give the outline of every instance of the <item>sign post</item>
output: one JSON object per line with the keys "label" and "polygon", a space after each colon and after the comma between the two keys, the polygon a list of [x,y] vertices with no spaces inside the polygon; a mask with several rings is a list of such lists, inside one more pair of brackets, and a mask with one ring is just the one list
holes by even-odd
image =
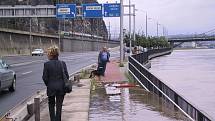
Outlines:
{"label": "sign post", "polygon": [[[124,12],[123,5],[123,0],[120,0],[120,7],[123,9],[120,9],[120,14],[121,12],[120,17],[120,64],[124,63],[123,62],[123,53],[124,49],[123,40],[124,36],[123,38],[123,16]],[[130,51],[131,53],[131,50]]]}
{"label": "sign post", "polygon": [[[56,17],[59,19],[63,19],[65,23],[65,19],[69,19],[77,17],[76,16],[76,4],[57,4],[56,7]],[[59,50],[61,50],[61,23],[60,21],[62,20],[59,20],[59,25],[58,30],[59,28],[58,32],[59,36]],[[65,33],[65,30],[64,31]]]}

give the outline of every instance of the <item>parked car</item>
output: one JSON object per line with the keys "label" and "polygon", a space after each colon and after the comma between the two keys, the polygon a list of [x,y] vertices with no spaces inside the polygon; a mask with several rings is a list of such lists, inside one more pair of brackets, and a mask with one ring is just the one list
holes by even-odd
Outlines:
{"label": "parked car", "polygon": [[13,70],[9,69],[9,65],[5,63],[1,58],[0,61],[0,91],[4,89],[9,89],[10,92],[14,92],[16,88],[16,74]]}
{"label": "parked car", "polygon": [[33,55],[38,56],[36,55],[40,56],[43,56],[44,54],[44,53],[43,49],[34,49],[32,52],[32,56],[35,56]]}

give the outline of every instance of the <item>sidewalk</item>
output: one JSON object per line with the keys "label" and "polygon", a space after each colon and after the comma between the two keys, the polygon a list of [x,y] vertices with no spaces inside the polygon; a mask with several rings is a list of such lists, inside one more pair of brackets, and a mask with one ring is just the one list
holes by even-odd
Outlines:
{"label": "sidewalk", "polygon": [[[62,121],[88,121],[88,116],[90,100],[90,79],[84,79],[80,80],[81,87],[74,87],[72,92],[68,94],[66,94],[63,105],[62,114]],[[43,121],[50,121],[49,115],[48,104],[47,104],[42,107],[44,107],[41,111],[40,116],[40,120]],[[34,121],[34,117],[33,117],[28,121]]]}
{"label": "sidewalk", "polygon": [[[62,114],[62,121],[88,121],[89,114],[90,98],[90,79],[81,79],[80,82],[81,86],[82,85],[84,86],[78,87],[74,86],[72,93],[66,94],[63,105]],[[117,82],[121,82],[126,80],[126,78],[124,75],[124,70],[120,71],[119,64],[117,61],[118,60],[113,60],[109,63],[107,63],[106,71],[104,79],[105,80],[104,83],[110,83]],[[41,111],[40,116],[41,121],[50,121],[49,115],[48,104],[44,105]],[[34,121],[34,117],[33,117],[28,121]]]}
{"label": "sidewalk", "polygon": [[120,70],[119,63],[119,61],[117,60],[111,60],[111,61],[109,64],[108,62],[106,68],[105,77],[103,79],[104,81],[102,82],[107,83],[115,83],[115,82],[119,83],[127,80],[127,77],[126,79],[124,72],[125,74],[125,70]]}

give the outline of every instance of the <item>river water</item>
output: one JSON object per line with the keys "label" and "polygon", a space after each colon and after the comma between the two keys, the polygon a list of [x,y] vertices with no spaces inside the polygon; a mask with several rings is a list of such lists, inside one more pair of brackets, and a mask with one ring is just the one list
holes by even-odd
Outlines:
{"label": "river water", "polygon": [[152,67],[150,71],[168,85],[190,102],[201,110],[213,120],[215,120],[215,49],[194,49],[192,50],[174,50],[172,54],[170,55],[165,56],[153,59],[151,62]]}

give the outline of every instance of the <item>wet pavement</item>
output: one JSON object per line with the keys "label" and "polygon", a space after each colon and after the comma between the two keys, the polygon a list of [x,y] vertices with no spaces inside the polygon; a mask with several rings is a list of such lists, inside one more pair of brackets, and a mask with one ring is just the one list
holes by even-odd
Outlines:
{"label": "wet pavement", "polygon": [[92,91],[91,92],[91,99],[89,117],[89,121],[100,121],[98,120],[107,121],[188,121],[190,120],[186,117],[171,104],[161,99],[156,95],[150,93],[146,91],[140,87],[137,87],[133,88],[122,88],[121,91],[121,95],[109,95],[109,96],[105,94],[105,89],[103,88],[97,88],[96,90]]}
{"label": "wet pavement", "polygon": [[150,71],[158,77],[164,82],[171,87],[177,92],[181,95],[192,104],[196,107],[202,111],[207,115],[213,120],[215,120],[215,98],[214,93],[215,95],[215,89],[214,87],[215,83],[214,78],[215,80],[215,49],[196,49],[192,50],[174,50],[172,54],[162,57],[151,60],[152,69],[151,67]]}
{"label": "wet pavement", "polygon": [[[121,94],[119,95],[107,95],[104,86],[99,84],[99,82],[97,82],[96,88],[92,90],[91,91],[90,107],[89,116],[89,121],[100,121],[98,120],[107,121],[175,121],[185,120],[190,120],[186,117],[179,111],[170,103],[164,101],[157,96],[146,91],[141,87],[124,88],[120,88]],[[127,70],[127,65],[126,63],[124,67],[119,68],[118,63],[119,62],[114,60],[107,64],[107,68],[105,74],[106,75],[103,82],[111,82],[122,83],[122,81],[128,81],[129,76],[126,76]],[[134,82],[131,78],[130,83]]]}

